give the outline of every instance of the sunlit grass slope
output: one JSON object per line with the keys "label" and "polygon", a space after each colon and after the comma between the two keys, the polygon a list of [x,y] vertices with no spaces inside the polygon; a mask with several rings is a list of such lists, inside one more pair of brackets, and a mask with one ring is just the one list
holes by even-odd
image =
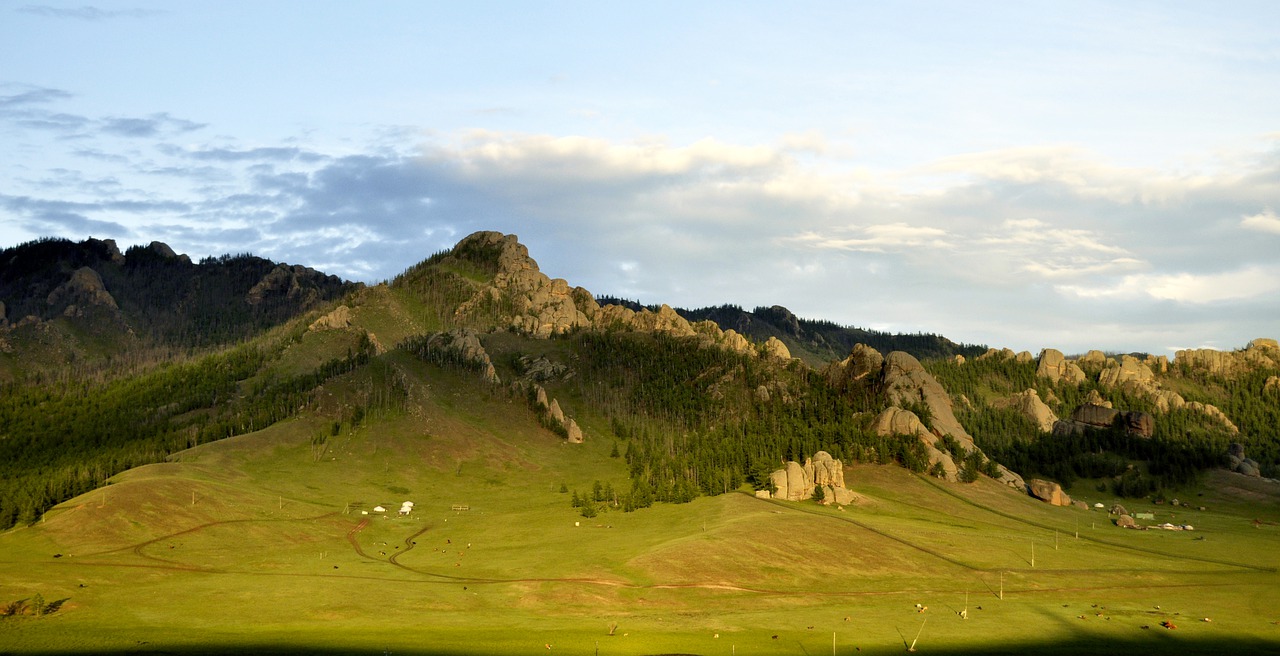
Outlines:
{"label": "sunlit grass slope", "polygon": [[[1206,511],[1153,507],[1158,519],[1193,523],[1194,532],[1117,530],[1102,512],[1051,508],[985,479],[973,485],[939,483],[895,467],[850,466],[846,478],[863,499],[845,509],[760,500],[742,492],[586,519],[569,506],[571,492],[587,493],[596,480],[626,489],[625,462],[610,456],[612,437],[571,446],[539,425],[524,400],[459,373],[405,360],[397,363],[410,379],[412,396],[406,408],[314,443],[329,421],[301,419],[180,453],[168,462],[125,472],[104,488],[59,505],[39,524],[0,535],[0,600],[65,600],[54,614],[0,619],[0,652],[71,652],[332,651],[342,653],[570,653],[826,654],[899,652],[914,643],[920,653],[999,652],[1274,651],[1280,644],[1275,497],[1264,489],[1206,496]],[[341,385],[360,385],[359,378],[332,383],[334,400],[346,397]],[[408,517],[394,516],[404,500],[416,503]]]}

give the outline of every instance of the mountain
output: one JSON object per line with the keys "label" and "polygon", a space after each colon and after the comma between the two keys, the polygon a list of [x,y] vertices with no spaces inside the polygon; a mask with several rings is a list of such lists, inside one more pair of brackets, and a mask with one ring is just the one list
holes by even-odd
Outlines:
{"label": "mountain", "polygon": [[959,355],[974,357],[984,352],[987,347],[958,344],[940,335],[928,334],[897,334],[839,325],[828,321],[799,318],[782,306],[758,307],[749,312],[733,304],[689,310],[677,309],[677,313],[691,321],[711,320],[723,329],[731,329],[760,342],[774,336],[787,345],[791,353],[816,367],[845,358],[857,343],[869,346],[881,352],[904,351],[921,360]]}
{"label": "mountain", "polygon": [[211,257],[196,263],[160,242],[131,247],[122,254],[113,240],[88,239],[78,243],[63,239],[43,239],[0,250],[0,380],[52,368],[53,363],[144,357],[142,352],[218,347],[248,338],[350,292],[356,285],[305,267],[280,264],[249,255]]}
{"label": "mountain", "polygon": [[[158,244],[117,253],[110,242],[41,241],[4,251],[6,371],[0,402],[0,527],[0,634],[0,650],[22,652],[450,653],[724,653],[824,653],[836,637],[841,651],[898,652],[934,607],[924,639],[951,653],[1122,653],[1153,648],[1141,626],[1176,620],[1185,628],[1154,647],[1192,653],[1275,650],[1274,633],[1260,611],[1278,603],[1273,528],[1280,521],[1279,450],[1280,345],[1264,338],[1237,352],[1188,351],[1169,358],[975,350],[929,336],[856,344],[840,357],[816,358],[816,346],[855,332],[797,319],[782,310],[702,315],[613,303],[545,274],[515,236],[481,231],[380,285],[353,285],[301,268],[240,256],[191,263]],[[1118,504],[1191,531],[1127,531]],[[1185,627],[1188,616],[1217,620]]]}

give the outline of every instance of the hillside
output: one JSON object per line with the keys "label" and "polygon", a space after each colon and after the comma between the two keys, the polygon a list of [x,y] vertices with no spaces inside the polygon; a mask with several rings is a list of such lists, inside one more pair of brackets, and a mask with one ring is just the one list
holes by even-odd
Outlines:
{"label": "hillside", "polygon": [[[797,356],[779,335],[757,338],[711,319],[691,320],[675,310],[601,303],[586,289],[546,277],[515,236],[482,231],[406,270],[389,284],[353,287],[277,264],[295,274],[274,313],[226,315],[243,338],[184,343],[173,328],[197,313],[138,300],[115,302],[126,329],[85,334],[75,311],[49,309],[58,277],[98,275],[113,300],[127,298],[129,258],[157,257],[176,272],[203,269],[153,248],[128,250],[124,263],[22,268],[51,290],[28,325],[70,326],[49,352],[122,339],[147,351],[148,361],[74,377],[78,362],[49,366],[15,354],[21,372],[0,397],[0,526],[0,601],[15,611],[0,619],[0,651],[100,653],[132,650],[277,652],[526,653],[531,649],[615,653],[810,653],[902,650],[919,630],[943,653],[1073,652],[1120,653],[1154,647],[1206,653],[1274,650],[1278,637],[1269,610],[1280,600],[1273,557],[1280,506],[1276,474],[1280,347],[1268,339],[1236,352],[1186,352],[1169,359],[999,352],[931,358],[860,344],[816,368]],[[1123,531],[1114,503],[1194,531]],[[1061,508],[1030,496],[1032,476],[1060,484],[1077,504]],[[110,304],[71,304],[107,313]]]}
{"label": "hillside", "polygon": [[221,346],[249,338],[352,291],[355,285],[304,267],[279,264],[249,255],[213,257],[195,263],[158,241],[121,252],[113,240],[87,239],[78,243],[63,239],[44,239],[0,250],[0,381],[58,371],[57,363],[95,366],[109,360],[115,368],[124,360],[150,361],[170,357],[172,352]]}

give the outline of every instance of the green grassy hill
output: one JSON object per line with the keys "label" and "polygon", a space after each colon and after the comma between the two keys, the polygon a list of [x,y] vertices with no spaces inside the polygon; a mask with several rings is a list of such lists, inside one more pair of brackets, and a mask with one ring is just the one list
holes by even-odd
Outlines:
{"label": "green grassy hill", "polygon": [[[1156,514],[1153,523],[1192,524],[1194,531],[1123,530],[1105,510],[1052,507],[988,478],[956,484],[920,474],[920,440],[872,432],[871,420],[891,403],[873,379],[844,378],[838,386],[818,371],[706,323],[690,324],[671,313],[630,314],[594,305],[591,294],[546,280],[510,241],[487,237],[418,264],[389,285],[362,288],[230,346],[80,377],[50,366],[37,383],[9,384],[0,403],[0,519],[15,526],[0,535],[0,653],[798,654],[927,653],[1273,653],[1280,647],[1279,492],[1273,482],[1221,471],[1201,472],[1175,489],[1192,507],[1115,497],[1105,479],[1078,477],[1067,490],[1079,500]],[[929,364],[954,396],[973,399],[956,411],[978,440],[1017,454],[1043,437],[1000,426],[991,400],[1035,380],[1034,364],[992,359],[965,370],[943,362]],[[844,459],[846,483],[859,497],[844,506],[756,498],[754,491],[781,459],[803,459],[821,448]],[[1249,390],[1200,376],[1170,376],[1189,399],[1206,389],[1245,396]],[[538,403],[538,389],[582,429],[581,444]],[[1066,405],[1099,386],[1046,386]]]}

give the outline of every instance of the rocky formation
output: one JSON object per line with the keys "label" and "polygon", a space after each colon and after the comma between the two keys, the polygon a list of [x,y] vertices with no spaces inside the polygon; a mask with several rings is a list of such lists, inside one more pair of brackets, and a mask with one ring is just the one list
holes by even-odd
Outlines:
{"label": "rocky formation", "polygon": [[81,267],[73,272],[69,280],[54,289],[47,297],[46,302],[53,309],[62,308],[62,314],[69,317],[82,316],[86,309],[101,308],[109,311],[118,317],[119,309],[115,300],[107,290],[100,275],[94,270],[88,267]]}
{"label": "rocky formation", "polygon": [[881,383],[891,402],[901,407],[922,402],[930,411],[932,428],[940,436],[950,436],[960,442],[967,452],[974,450],[973,439],[955,417],[952,402],[948,393],[924,368],[914,357],[905,352],[894,351],[885,358],[881,375]]}
{"label": "rocky formation", "polygon": [[427,351],[437,351],[452,359],[477,369],[485,381],[492,384],[500,384],[501,382],[487,352],[480,341],[477,332],[468,328],[457,328],[453,330],[432,335],[427,342]]}
{"label": "rocky formation", "polygon": [[1053,434],[1058,435],[1077,434],[1089,429],[1103,429],[1115,427],[1123,428],[1131,434],[1150,438],[1154,433],[1154,418],[1148,413],[1135,411],[1123,412],[1106,405],[1085,402],[1074,411],[1069,419],[1056,422],[1053,427]]}
{"label": "rocky formation", "polygon": [[881,412],[874,421],[873,429],[877,435],[914,437],[920,440],[925,446],[930,468],[941,465],[944,478],[949,481],[958,481],[959,469],[950,452],[938,448],[939,437],[927,429],[914,412],[894,406]]}
{"label": "rocky formation", "polygon": [[766,490],[761,496],[792,501],[800,501],[814,498],[815,487],[823,490],[822,502],[846,505],[857,500],[857,495],[845,487],[843,463],[824,451],[819,451],[802,465],[794,461],[788,461],[783,468],[771,473],[770,478],[774,491],[770,495]]}
{"label": "rocky formation", "polygon": [[1228,451],[1228,467],[1231,471],[1248,476],[1258,477],[1261,475],[1259,463],[1245,456],[1244,446],[1239,443],[1230,443]]}
{"label": "rocky formation", "polygon": [[791,360],[791,355],[786,345],[776,337],[772,336],[766,342],[763,347],[763,353],[765,356],[784,360]]}
{"label": "rocky formation", "polygon": [[564,280],[547,278],[515,235],[506,235],[496,232],[477,232],[461,240],[440,263],[467,261],[473,266],[494,271],[492,281],[478,285],[470,298],[459,305],[455,313],[455,321],[461,325],[486,326],[496,323],[498,329],[508,329],[538,338],[545,338],[579,328],[646,332],[701,339],[704,345],[745,353],[790,360],[791,354],[784,343],[773,337],[758,348],[734,329],[722,330],[713,320],[691,323],[666,304],[654,311],[644,308],[634,309],[618,304],[599,305],[589,291],[580,287],[571,288]]}
{"label": "rocky formation", "polygon": [[1107,360],[1107,366],[1100,372],[1098,380],[1100,385],[1110,388],[1126,385],[1148,388],[1154,386],[1155,376],[1151,369],[1135,357],[1128,355],[1123,355],[1119,362],[1112,360]]}
{"label": "rocky formation", "polygon": [[[978,450],[971,437],[955,417],[951,398],[944,389],[912,355],[897,350],[884,357],[870,347],[856,345],[848,358],[825,369],[824,376],[838,387],[872,377],[894,405],[881,413],[875,421],[876,433],[884,436],[895,435],[916,437],[924,444],[930,460],[929,467],[940,465],[947,480],[954,481],[958,478],[958,465],[946,450],[937,447],[941,437],[951,437],[968,453]],[[1000,480],[1020,491],[1025,489],[1025,484],[1017,474],[1000,465]],[[904,408],[920,404],[929,410],[931,426],[926,427],[915,413]]]}
{"label": "rocky formation", "polygon": [[984,353],[978,356],[977,360],[996,359],[1001,360],[1012,359],[1018,362],[1023,363],[1032,361],[1034,358],[1029,352],[1025,351],[1015,353],[1015,352],[1008,348],[999,349],[991,348]]}
{"label": "rocky formation", "polygon": [[[1269,393],[1274,394],[1280,393],[1280,376],[1271,376],[1266,379],[1263,388],[1264,395],[1265,394]],[[3,304],[0,304],[0,320],[3,320]]]}
{"label": "rocky formation", "polygon": [[320,291],[316,283],[317,279],[326,278],[326,275],[308,267],[297,265],[278,264],[264,276],[247,292],[246,299],[250,306],[257,306],[271,299],[284,298],[297,304],[306,305],[313,303],[320,297]]}
{"label": "rocky formation", "polygon": [[1280,346],[1275,339],[1261,338],[1251,341],[1245,349],[1236,351],[1219,351],[1211,349],[1192,349],[1176,351],[1174,364],[1205,371],[1211,374],[1228,376],[1259,367],[1280,367]]}
{"label": "rocky formation", "polygon": [[345,305],[340,305],[332,311],[319,318],[309,326],[308,330],[315,332],[330,330],[335,330],[348,328],[351,324],[351,311],[349,307]]}
{"label": "rocky formation", "polygon": [[1027,488],[1030,495],[1036,498],[1056,506],[1067,506],[1072,505],[1072,501],[1069,495],[1066,494],[1058,483],[1039,479],[1032,479],[1027,482]]}
{"label": "rocky formation", "polygon": [[1061,351],[1046,348],[1041,351],[1036,372],[1037,377],[1045,377],[1054,382],[1063,381],[1069,384],[1078,384],[1086,381],[1086,374],[1074,362],[1067,360]]}
{"label": "rocky formation", "polygon": [[1194,411],[1201,412],[1221,425],[1233,434],[1239,433],[1239,429],[1220,409],[1213,405],[1197,402],[1186,402],[1186,408]]}
{"label": "rocky formation", "polygon": [[496,270],[490,283],[481,286],[468,301],[461,304],[456,311],[457,320],[463,324],[488,320],[495,315],[500,326],[537,337],[547,337],[590,324],[590,317],[599,309],[588,291],[570,288],[564,280],[548,278],[529,255],[526,247],[518,242],[516,236],[487,231],[472,234],[460,241],[451,252],[461,257],[472,254],[491,258]]}
{"label": "rocky formation", "polygon": [[545,389],[540,385],[534,384],[532,388],[533,392],[533,406],[545,425],[561,433],[571,443],[584,443],[584,435],[580,427],[573,418],[566,416],[557,399],[550,399]]}
{"label": "rocky formation", "polygon": [[1019,412],[1033,421],[1042,432],[1051,432],[1058,419],[1057,415],[1040,398],[1035,389],[1028,389],[1022,392],[994,402],[993,406],[999,408],[1011,408]]}

